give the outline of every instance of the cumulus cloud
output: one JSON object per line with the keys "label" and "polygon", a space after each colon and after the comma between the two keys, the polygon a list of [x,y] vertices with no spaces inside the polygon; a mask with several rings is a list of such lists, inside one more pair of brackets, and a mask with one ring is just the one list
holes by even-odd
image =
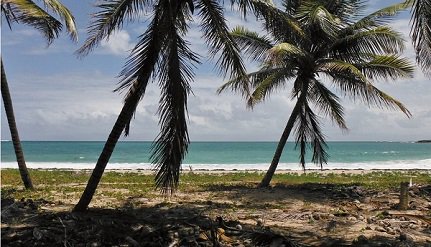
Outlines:
{"label": "cumulus cloud", "polygon": [[[89,55],[85,60],[72,63],[58,63],[55,72],[43,70],[36,74],[22,73],[10,71],[10,85],[14,102],[17,123],[22,140],[106,140],[122,106],[122,96],[111,92],[118,81],[115,77],[119,72],[124,61],[120,59],[111,59],[108,64],[100,53],[124,57],[133,46],[132,39],[136,38],[136,32],[127,29],[118,32],[107,41],[103,42],[99,51]],[[215,91],[225,80],[216,74],[211,65],[204,63],[195,70],[196,78],[191,84],[194,94],[189,96],[189,133],[192,141],[212,140],[221,141],[271,141],[278,140],[290,115],[294,103],[290,98],[289,86],[275,93],[265,102],[256,106],[253,110],[248,109],[242,96],[227,91],[218,96]],[[401,140],[405,141],[431,138],[431,112],[428,108],[431,104],[429,80],[418,69],[414,78],[392,82],[376,82],[376,86],[403,102],[414,115],[410,120],[400,112],[368,107],[360,102],[353,102],[348,99],[342,99],[349,131],[343,134],[329,119],[321,119],[328,140]],[[131,134],[126,140],[153,140],[159,132],[157,111],[160,91],[156,82],[149,86],[143,100],[138,107],[135,117],[132,122]],[[208,53],[198,26],[194,23],[187,38],[191,43],[193,50],[204,56]],[[390,23],[405,35],[407,42],[406,55],[414,60],[414,51],[410,44],[408,18],[401,18]],[[7,46],[10,64],[15,64],[33,66],[34,61],[14,55],[21,49],[11,46]],[[226,17],[232,27],[238,24],[243,24],[257,31],[262,27],[249,17],[248,22],[243,22],[237,13],[233,14],[228,13]],[[2,139],[10,139],[5,117],[3,112],[1,129]],[[48,53],[39,63],[44,63],[43,59],[56,62],[58,58]],[[32,46],[32,39],[18,40],[27,46]],[[69,41],[64,46],[70,51],[76,50]],[[250,71],[256,70],[256,64],[246,64]],[[97,74],[91,69],[96,66],[101,65]],[[5,33],[4,40],[9,40],[11,33]]]}
{"label": "cumulus cloud", "polygon": [[123,56],[127,55],[134,46],[135,45],[131,42],[131,38],[129,34],[126,30],[121,30],[110,36],[111,37],[107,40],[103,40],[101,43],[102,51],[104,53]]}

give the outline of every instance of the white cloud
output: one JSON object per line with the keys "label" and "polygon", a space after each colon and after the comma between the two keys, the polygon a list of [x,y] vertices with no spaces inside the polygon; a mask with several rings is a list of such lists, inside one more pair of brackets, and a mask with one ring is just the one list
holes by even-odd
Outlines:
{"label": "white cloud", "polygon": [[103,48],[102,53],[106,53],[108,54],[124,56],[127,55],[134,46],[134,45],[131,41],[131,39],[129,33],[125,30],[121,30],[110,36],[111,37],[107,40],[103,40],[101,43],[101,47]]}
{"label": "white cloud", "polygon": [[[67,76],[63,74],[44,76],[31,76],[32,83],[28,84],[29,76],[22,75],[15,79],[11,89],[14,94],[15,111],[20,134],[23,140],[104,140],[108,135],[122,107],[122,97],[112,92],[115,82],[114,76],[90,73]],[[193,85],[194,94],[189,97],[189,130],[192,141],[205,140],[260,140],[265,141],[278,140],[284,128],[294,103],[290,98],[288,89],[277,92],[267,101],[256,106],[253,110],[247,109],[244,100],[238,95],[228,92],[218,95],[214,92],[223,80],[214,76],[206,75],[198,77]],[[415,80],[405,82],[407,83],[386,84],[384,89],[402,100],[413,113],[413,119],[408,119],[400,112],[369,108],[359,102],[353,103],[348,100],[343,100],[349,132],[344,134],[326,118],[321,121],[325,126],[324,131],[330,140],[413,140],[427,138],[431,135],[431,112],[428,107],[431,103],[427,96],[431,94],[425,80]],[[159,92],[157,84],[151,84],[143,100],[138,107],[136,115],[132,122],[131,135],[126,140],[153,140],[159,132],[157,110],[158,106]],[[6,123],[2,125],[3,139],[10,139]]]}
{"label": "white cloud", "polygon": [[[118,81],[115,77],[121,68],[122,59],[112,60],[109,64],[118,63],[118,66],[101,66],[98,73],[87,70],[96,67],[104,56],[96,56],[92,53],[83,61],[76,62],[69,68],[67,63],[58,63],[59,68],[65,66],[58,71],[72,71],[57,73],[40,71],[39,75],[21,73],[17,74],[10,74],[10,85],[14,103],[17,122],[22,140],[105,140],[115,121],[122,106],[122,96],[111,92]],[[244,100],[238,95],[227,91],[220,95],[216,95],[216,90],[225,80],[212,71],[211,65],[205,64],[196,69],[196,80],[191,82],[194,95],[190,95],[188,107],[190,115],[189,130],[192,141],[203,140],[260,140],[265,141],[278,140],[284,128],[294,103],[290,98],[289,88],[276,92],[265,102],[256,106],[253,110],[247,109]],[[343,99],[349,132],[344,134],[327,119],[321,119],[325,126],[324,131],[329,140],[404,140],[430,139],[431,135],[431,112],[428,108],[431,104],[429,80],[418,70],[414,78],[389,83],[377,82],[377,86],[400,100],[411,110],[413,117],[409,120],[400,112],[369,108],[361,103]],[[126,140],[153,140],[159,131],[157,110],[160,91],[156,82],[149,87],[143,100],[138,107],[135,117],[132,121],[131,134]],[[120,31],[111,37],[109,41],[104,41],[97,53],[125,56],[132,47],[136,33],[128,29]],[[199,28],[193,25],[187,38],[192,44],[192,49],[204,57],[208,53]],[[404,34],[407,41],[406,55],[414,60],[414,51],[410,44],[408,19],[403,18],[390,23]],[[254,30],[261,28],[250,16],[247,23],[242,22],[238,13],[226,13],[231,27],[241,23]],[[4,139],[9,139],[9,132],[3,112],[1,131]],[[53,62],[56,58],[48,54],[42,58]],[[22,59],[18,64],[34,63],[29,59]],[[9,46],[10,52],[21,52],[20,49]],[[28,39],[21,42],[34,46],[32,41]],[[50,46],[49,53],[57,50]],[[249,64],[250,71],[254,70],[253,65]],[[40,48],[45,44],[39,41]],[[75,49],[68,47],[70,53]],[[38,33],[28,33],[33,36]]]}

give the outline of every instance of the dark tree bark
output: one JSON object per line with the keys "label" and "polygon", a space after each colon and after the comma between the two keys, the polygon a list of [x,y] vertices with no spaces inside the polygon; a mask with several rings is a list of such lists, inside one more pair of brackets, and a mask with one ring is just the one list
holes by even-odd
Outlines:
{"label": "dark tree bark", "polygon": [[17,128],[15,119],[11,97],[4,68],[2,60],[1,61],[1,90],[5,111],[10,131],[15,153],[17,160],[18,166],[22,180],[26,189],[33,189],[33,185],[26,165],[24,156]]}
{"label": "dark tree bark", "polygon": [[134,97],[136,98],[126,101],[117,119],[101,153],[85,189],[78,203],[74,208],[73,211],[77,212],[81,212],[86,211],[95,193],[97,187],[99,183],[115,147],[125,127],[129,124],[132,117],[137,104],[139,100],[139,97]]}
{"label": "dark tree bark", "polygon": [[292,129],[293,129],[297,114],[300,108],[301,104],[302,103],[298,100],[291,114],[284,130],[278,144],[273,158],[271,164],[266,173],[264,177],[258,187],[268,187],[273,176],[279,163],[279,161]]}

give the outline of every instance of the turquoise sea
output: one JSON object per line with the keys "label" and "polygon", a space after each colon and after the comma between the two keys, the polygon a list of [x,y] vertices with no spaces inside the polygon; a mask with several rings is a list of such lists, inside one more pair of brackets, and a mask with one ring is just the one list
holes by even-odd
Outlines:
{"label": "turquoise sea", "polygon": [[[328,164],[324,165],[323,169],[431,169],[431,143],[395,142],[328,142],[328,152],[330,156]],[[232,170],[247,170],[252,169],[265,170],[270,164],[277,142],[193,142],[190,146],[188,155],[183,163],[183,169],[204,169],[215,170],[219,169]],[[51,141],[26,141],[22,143],[28,167],[33,168],[55,168],[92,169],[103,147],[104,142],[94,141],[89,142]],[[119,142],[112,156],[107,169],[152,169],[149,159],[151,151],[151,142]],[[281,159],[279,169],[300,170],[299,159],[299,152],[295,148],[294,143],[288,143]],[[1,141],[1,168],[17,168],[12,143],[8,141]],[[307,169],[319,169],[313,163],[307,163]]]}

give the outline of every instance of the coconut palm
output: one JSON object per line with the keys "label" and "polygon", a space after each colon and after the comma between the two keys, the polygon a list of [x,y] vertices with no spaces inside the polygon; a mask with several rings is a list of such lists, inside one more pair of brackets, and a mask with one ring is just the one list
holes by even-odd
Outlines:
{"label": "coconut palm", "polygon": [[[112,33],[120,29],[125,22],[136,21],[143,17],[142,13],[151,13],[151,18],[145,32],[139,36],[139,41],[132,50],[124,67],[120,74],[121,81],[116,91],[125,91],[124,104],[107,140],[80,200],[73,211],[81,211],[86,210],[91,200],[117,142],[123,132],[127,137],[129,133],[131,120],[141,99],[144,97],[147,86],[151,81],[157,81],[161,89],[158,112],[160,116],[159,123],[161,130],[152,147],[151,162],[155,164],[156,174],[155,178],[156,186],[164,193],[172,193],[178,185],[182,161],[188,150],[189,140],[187,125],[187,100],[191,90],[189,83],[194,77],[193,69],[199,62],[198,56],[190,48],[190,44],[186,39],[190,24],[194,22],[195,15],[200,19],[200,27],[202,34],[209,48],[210,57],[218,56],[217,65],[221,73],[225,75],[229,72],[235,77],[242,76],[246,74],[237,46],[229,34],[229,30],[225,22],[223,4],[215,0],[156,0],[152,1],[122,0],[103,1],[97,5],[99,9],[88,29],[89,36],[83,46],[77,51],[80,56],[86,55],[104,39],[109,38]],[[239,5],[244,12],[247,8],[247,1],[239,1]]]}
{"label": "coconut palm", "polygon": [[402,36],[384,24],[398,11],[406,8],[407,4],[398,4],[385,8],[366,16],[361,16],[365,6],[362,0],[286,0],[282,2],[285,9],[281,10],[272,5],[259,1],[254,2],[255,13],[263,23],[268,35],[264,36],[241,27],[235,28],[232,34],[242,49],[252,60],[261,62],[261,69],[244,77],[237,77],[222,86],[220,92],[228,88],[239,89],[238,85],[250,83],[252,92],[247,102],[250,107],[268,98],[274,91],[291,84],[291,98],[296,101],[279,142],[270,166],[260,186],[268,186],[276,169],[288,138],[293,130],[297,147],[300,151],[300,163],[305,170],[307,148],[311,148],[312,156],[311,161],[321,166],[328,161],[325,138],[320,126],[321,119],[319,115],[328,117],[342,129],[347,129],[343,109],[338,95],[330,90],[330,86],[338,90],[341,95],[361,100],[367,104],[400,110],[409,117],[410,113],[403,104],[380,90],[374,85],[376,81],[409,77],[413,75],[414,70],[412,64],[400,54],[404,47]]}
{"label": "coconut palm", "polygon": [[[2,0],[1,5],[1,12],[10,28],[14,22],[28,25],[40,31],[47,40],[48,44],[51,44],[54,39],[58,36],[63,27],[62,23],[47,12],[48,10],[60,16],[61,20],[66,24],[67,30],[73,40],[77,40],[77,35],[74,18],[68,9],[57,0],[45,0],[43,1],[45,9],[41,8],[37,4],[30,0]],[[12,102],[2,59],[1,60],[1,88],[3,101],[12,139],[20,174],[26,189],[32,189],[33,186],[25,161],[17,128],[13,110]]]}

